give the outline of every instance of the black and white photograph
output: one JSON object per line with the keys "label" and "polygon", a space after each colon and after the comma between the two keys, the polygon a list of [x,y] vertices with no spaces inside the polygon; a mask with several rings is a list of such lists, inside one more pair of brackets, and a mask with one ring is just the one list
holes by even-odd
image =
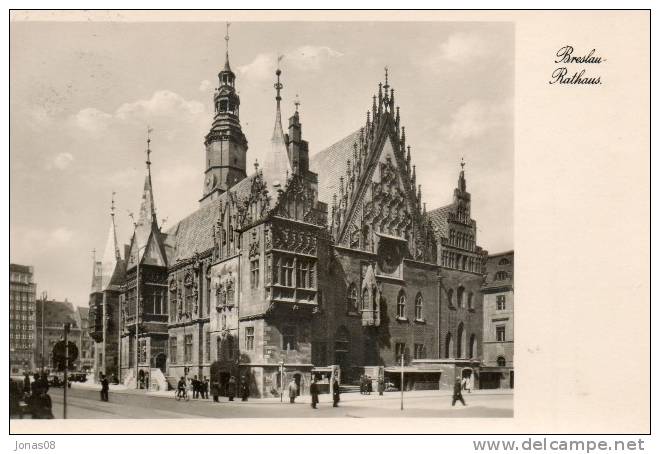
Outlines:
{"label": "black and white photograph", "polygon": [[[616,48],[569,37],[550,38],[535,62],[520,35],[534,34],[529,24],[515,22],[523,13],[446,15],[369,18],[368,12],[297,15],[293,12],[77,11],[13,11],[9,28],[9,397],[10,433],[104,432],[129,433],[192,432],[148,420],[204,419],[210,433],[270,433],[286,421],[306,421],[307,427],[287,426],[282,432],[351,433],[370,421],[379,431],[445,432],[458,423],[464,432],[505,431],[544,416],[560,426],[562,410],[577,418],[571,400],[591,406],[603,385],[581,378],[595,345],[589,333],[567,328],[584,324],[588,330],[612,330],[612,322],[576,316],[589,300],[575,295],[575,284],[561,278],[572,266],[575,280],[589,259],[566,256],[561,217],[577,209],[598,211],[598,203],[618,204],[618,198],[582,196],[596,188],[574,176],[591,165],[616,167],[614,153],[590,164],[569,146],[557,147],[546,139],[557,130],[539,113],[613,89]],[[571,191],[584,207],[554,204]],[[586,244],[591,215],[585,210],[579,239]],[[548,389],[562,398],[556,409],[536,401],[553,398]],[[628,384],[643,394],[643,369]],[[523,291],[515,298],[516,251]],[[537,103],[528,95],[530,87],[551,97]],[[604,362],[602,371],[623,366],[612,351],[613,362]],[[633,283],[643,305],[645,283]],[[567,126],[565,142],[580,135]],[[566,110],[568,125],[580,111]],[[533,68],[543,77],[520,77]],[[613,172],[612,182],[631,177]],[[599,317],[615,317],[605,308]]]}

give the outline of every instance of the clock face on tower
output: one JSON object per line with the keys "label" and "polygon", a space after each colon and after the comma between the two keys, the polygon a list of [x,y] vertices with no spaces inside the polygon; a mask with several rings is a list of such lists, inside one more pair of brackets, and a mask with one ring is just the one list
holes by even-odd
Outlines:
{"label": "clock face on tower", "polygon": [[378,263],[380,271],[385,274],[393,274],[397,271],[402,259],[402,257],[399,242],[383,240],[382,238],[378,248]]}

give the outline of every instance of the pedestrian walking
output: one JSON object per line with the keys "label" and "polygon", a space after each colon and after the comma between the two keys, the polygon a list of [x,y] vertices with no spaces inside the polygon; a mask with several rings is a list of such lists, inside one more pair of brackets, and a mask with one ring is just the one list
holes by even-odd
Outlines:
{"label": "pedestrian walking", "polygon": [[31,392],[31,383],[29,373],[26,372],[24,375],[23,386],[23,394],[30,394]]}
{"label": "pedestrian walking", "polygon": [[380,396],[383,396],[384,388],[385,388],[384,381],[384,380],[381,376],[378,380],[378,392]]}
{"label": "pedestrian walking", "polygon": [[47,389],[41,386],[37,387],[37,394],[32,396],[30,400],[30,412],[32,416],[32,419],[54,419],[54,416],[52,412],[52,402],[50,397],[47,393]]}
{"label": "pedestrian walking", "polygon": [[192,380],[192,382],[193,396],[192,394],[193,399],[197,399],[199,396],[199,381],[197,377],[197,375],[195,375]]}
{"label": "pedestrian walking", "polygon": [[41,385],[41,379],[39,374],[35,373],[33,376],[33,381],[31,385],[31,394],[34,395],[38,393],[38,390]]}
{"label": "pedestrian walking", "polygon": [[333,388],[332,392],[333,396],[333,407],[338,407],[338,404],[340,400],[340,393],[339,384],[337,380],[338,379],[334,379],[333,384]]}
{"label": "pedestrian walking", "polygon": [[231,376],[227,384],[227,393],[228,399],[229,401],[233,401],[236,393],[236,379],[232,376]]}
{"label": "pedestrian walking", "polygon": [[466,390],[467,381],[467,377],[463,377],[461,381],[461,384],[462,390]]}
{"label": "pedestrian walking", "polygon": [[109,384],[107,379],[105,375],[103,373],[101,376],[101,389],[100,393],[101,397],[101,401],[107,402],[109,399]]}
{"label": "pedestrian walking", "polygon": [[209,399],[209,381],[207,377],[205,376],[203,377],[202,390],[202,394],[203,392],[202,398],[207,399]]}
{"label": "pedestrian walking", "polygon": [[452,400],[452,405],[453,407],[458,399],[462,403],[464,407],[466,404],[462,395],[462,382],[460,378],[456,378]]}
{"label": "pedestrian walking", "polygon": [[248,401],[249,394],[250,392],[249,387],[249,383],[247,377],[241,379],[240,389],[241,391],[241,400],[244,401]]}
{"label": "pedestrian walking", "polygon": [[215,402],[219,402],[220,388],[220,384],[216,381],[214,381],[211,385],[211,393],[213,397],[213,401]]}
{"label": "pedestrian walking", "polygon": [[298,387],[296,383],[294,378],[291,378],[290,382],[288,386],[288,391],[290,402],[291,404],[295,403],[295,398],[297,397],[298,393]]}
{"label": "pedestrian walking", "polygon": [[473,387],[473,379],[472,375],[466,379],[466,389],[468,393],[471,393],[471,391]]}
{"label": "pedestrian walking", "polygon": [[311,404],[312,409],[316,409],[319,402],[319,398],[318,397],[319,393],[318,386],[316,381],[316,377],[314,377],[310,386]]}
{"label": "pedestrian walking", "polygon": [[371,377],[367,376],[366,379],[366,392],[369,396],[371,394],[372,390],[372,381]]}

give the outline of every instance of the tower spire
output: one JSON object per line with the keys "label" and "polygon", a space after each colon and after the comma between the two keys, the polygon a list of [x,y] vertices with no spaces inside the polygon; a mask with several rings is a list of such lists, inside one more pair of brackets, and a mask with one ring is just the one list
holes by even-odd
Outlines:
{"label": "tower spire", "polygon": [[278,57],[278,67],[275,73],[277,78],[274,87],[276,91],[276,115],[273,133],[271,139],[271,150],[267,158],[264,168],[265,178],[269,185],[273,186],[278,185],[281,189],[285,185],[289,175],[293,174],[288,156],[281,120],[281,91],[283,88],[280,78],[282,72],[279,66],[279,62],[283,59],[283,54]]}
{"label": "tower spire", "polygon": [[226,33],[224,38],[226,46],[225,61],[224,71],[231,71],[229,63],[229,42],[230,38],[229,33],[230,22],[226,22]]}

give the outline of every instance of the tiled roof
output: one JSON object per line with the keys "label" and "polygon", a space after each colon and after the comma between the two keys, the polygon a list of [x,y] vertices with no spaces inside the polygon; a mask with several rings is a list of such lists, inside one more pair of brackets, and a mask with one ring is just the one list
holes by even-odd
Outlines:
{"label": "tiled roof", "polygon": [[319,200],[331,207],[333,195],[338,192],[339,182],[340,177],[345,175],[346,167],[346,161],[353,158],[353,144],[359,141],[360,131],[359,129],[327,148],[317,153],[310,157],[310,169],[314,172],[318,173],[318,180]]}
{"label": "tiled roof", "polygon": [[428,216],[432,224],[436,239],[439,243],[441,238],[448,238],[448,227],[447,220],[449,213],[455,208],[453,203],[427,212],[427,216]]}
{"label": "tiled roof", "polygon": [[[196,252],[201,253],[213,247],[213,228],[219,216],[221,203],[227,199],[229,193],[224,193],[219,198],[200,208],[183,219],[168,230],[165,235],[164,242],[168,262],[170,266],[181,260],[190,259]],[[249,195],[254,174],[238,182],[229,191],[241,199]]]}

